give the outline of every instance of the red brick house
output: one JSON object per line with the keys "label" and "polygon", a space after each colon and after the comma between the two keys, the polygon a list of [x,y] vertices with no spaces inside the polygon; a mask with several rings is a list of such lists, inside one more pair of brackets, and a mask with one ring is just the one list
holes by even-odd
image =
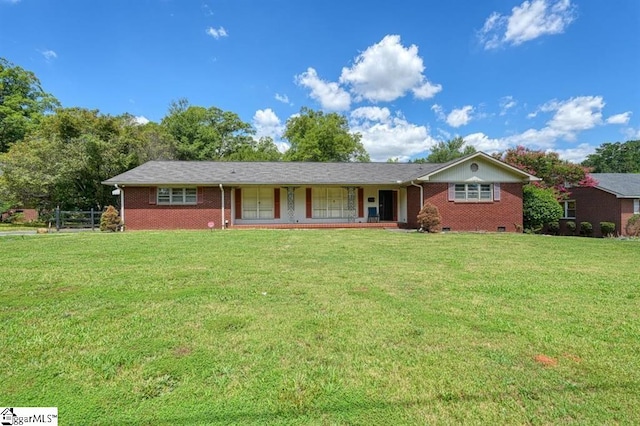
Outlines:
{"label": "red brick house", "polygon": [[417,227],[416,215],[427,200],[439,208],[444,231],[520,231],[522,226],[522,184],[539,179],[481,152],[443,164],[264,162],[223,162],[151,161],[102,183],[117,187],[113,192],[121,196],[121,212],[127,229],[198,229],[231,227],[367,227],[378,226]]}
{"label": "red brick house", "polygon": [[615,222],[617,235],[626,235],[625,229],[628,219],[634,214],[640,214],[640,174],[622,173],[594,173],[590,175],[599,183],[594,187],[583,187],[570,189],[570,196],[568,200],[561,203],[564,209],[563,228],[565,230],[567,221],[574,221],[579,229],[581,222],[590,222],[593,227],[593,236],[602,236],[600,230],[600,222]]}

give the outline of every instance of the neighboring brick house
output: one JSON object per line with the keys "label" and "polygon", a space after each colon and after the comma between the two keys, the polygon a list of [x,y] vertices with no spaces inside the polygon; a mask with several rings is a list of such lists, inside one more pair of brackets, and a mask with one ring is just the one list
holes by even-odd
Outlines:
{"label": "neighboring brick house", "polygon": [[502,231],[517,232],[522,230],[522,185],[537,178],[479,151],[478,152],[444,164],[390,163],[240,162],[152,161],[107,180],[103,184],[116,186],[121,198],[121,212],[127,229],[198,229],[230,227],[354,227],[391,226],[417,228],[416,216],[426,200],[439,207],[443,229],[454,231]]}
{"label": "neighboring brick house", "polygon": [[564,209],[562,229],[566,229],[566,221],[575,221],[579,231],[580,222],[590,222],[593,227],[594,236],[602,236],[600,230],[600,222],[615,222],[617,235],[625,235],[625,229],[628,219],[634,214],[640,214],[640,174],[622,173],[594,173],[590,175],[599,183],[594,187],[587,187],[571,188],[569,199],[561,203]]}

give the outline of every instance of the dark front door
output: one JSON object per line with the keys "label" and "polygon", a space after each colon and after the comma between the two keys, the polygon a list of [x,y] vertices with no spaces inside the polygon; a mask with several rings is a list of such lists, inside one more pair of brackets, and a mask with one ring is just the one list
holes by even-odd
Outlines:
{"label": "dark front door", "polygon": [[379,190],[379,213],[381,221],[397,221],[397,192],[392,190]]}

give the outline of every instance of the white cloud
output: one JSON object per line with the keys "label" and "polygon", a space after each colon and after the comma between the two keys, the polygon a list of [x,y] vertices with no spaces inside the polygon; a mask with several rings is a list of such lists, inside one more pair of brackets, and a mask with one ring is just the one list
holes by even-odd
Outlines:
{"label": "white cloud", "polygon": [[350,108],[351,99],[350,94],[343,89],[335,82],[327,82],[319,78],[315,69],[309,67],[307,71],[295,77],[296,83],[311,90],[310,96],[321,104],[323,109],[333,111],[344,111]]}
{"label": "white cloud", "polygon": [[493,49],[507,44],[516,46],[544,35],[558,34],[563,33],[567,26],[576,18],[576,7],[571,4],[571,0],[532,0],[525,1],[519,6],[513,7],[511,15],[507,16],[494,12],[487,19],[478,34],[479,39],[486,49]]}
{"label": "white cloud", "polygon": [[481,133],[475,133],[462,137],[465,141],[466,145],[470,145],[474,146],[477,150],[482,151],[486,153],[491,153],[498,152],[506,150],[510,146],[508,141],[504,138],[499,139],[495,139],[489,138],[486,134],[479,132]]}
{"label": "white cloud", "polygon": [[362,107],[350,112],[350,127],[352,132],[359,132],[362,136],[361,141],[373,161],[385,161],[390,158],[396,158],[400,161],[406,161],[412,157],[429,149],[436,141],[429,133],[429,129],[424,126],[419,126],[409,122],[399,113],[393,115],[388,108],[372,107]]}
{"label": "white cloud", "polygon": [[392,101],[405,95],[408,91],[412,91],[415,97],[419,99],[429,99],[442,90],[442,85],[430,83],[423,74],[425,67],[422,59],[418,54],[418,47],[414,45],[406,47],[401,44],[400,35],[387,35],[380,42],[369,47],[355,59],[353,67],[343,67],[339,82],[350,86],[352,92],[358,101],[364,99],[375,102],[380,101]]}
{"label": "white cloud", "polygon": [[216,29],[212,27],[207,28],[206,33],[207,34],[216,39],[221,39],[219,38],[227,37],[228,35],[227,31],[221,26],[220,28]]}
{"label": "white cloud", "polygon": [[439,120],[444,121],[446,120],[446,116],[444,112],[444,110],[441,105],[435,104],[431,107],[432,112],[433,110],[435,114],[438,119]]}
{"label": "white cloud", "polygon": [[281,121],[272,109],[268,108],[262,110],[257,110],[253,117],[253,123],[256,130],[256,136],[260,137],[267,136],[279,139],[284,129]]}
{"label": "white cloud", "polygon": [[287,95],[282,95],[278,93],[275,94],[275,99],[278,100],[278,101],[289,105],[293,105],[292,101],[291,103]]}
{"label": "white cloud", "polygon": [[428,99],[433,97],[442,90],[442,86],[439,84],[432,84],[427,81],[425,83],[418,87],[412,89],[414,96],[418,99]]}
{"label": "white cloud", "polygon": [[628,124],[630,117],[632,113],[629,111],[622,113],[611,116],[607,118],[606,123],[609,124]]}
{"label": "white cloud", "polygon": [[142,125],[146,124],[150,122],[150,120],[143,116],[134,116],[133,119],[134,123],[141,125]]}
{"label": "white cloud", "polygon": [[447,115],[446,120],[447,124],[455,128],[468,124],[468,123],[472,118],[471,113],[472,115],[474,108],[470,104],[459,109],[454,109]]}
{"label": "white cloud", "polygon": [[549,127],[560,132],[571,140],[575,137],[575,133],[592,128],[602,123],[602,110],[605,104],[601,96],[583,96],[572,98],[567,101],[561,102],[556,102],[543,106],[543,110],[557,110],[552,119],[547,123]]}
{"label": "white cloud", "polygon": [[58,56],[56,52],[52,50],[42,50],[44,51],[39,51],[47,61],[50,61],[57,58],[57,56]]}
{"label": "white cloud", "polygon": [[499,114],[501,116],[503,116],[507,114],[508,110],[512,109],[513,108],[517,105],[517,103],[513,98],[512,96],[506,96],[502,98],[501,98],[499,103],[501,110]]}
{"label": "white cloud", "polygon": [[634,128],[631,127],[624,129],[623,133],[627,139],[628,140],[640,140],[640,128]]}
{"label": "white cloud", "polygon": [[560,149],[553,149],[554,152],[558,153],[560,158],[566,160],[576,163],[580,163],[585,160],[588,155],[595,153],[596,147],[585,143],[583,143],[574,148]]}
{"label": "white cloud", "polygon": [[271,137],[280,151],[283,152],[288,149],[289,145],[282,141],[281,138],[285,128],[281,121],[272,109],[268,108],[263,110],[257,110],[253,117],[253,125],[256,131],[255,138],[258,139],[262,137]]}

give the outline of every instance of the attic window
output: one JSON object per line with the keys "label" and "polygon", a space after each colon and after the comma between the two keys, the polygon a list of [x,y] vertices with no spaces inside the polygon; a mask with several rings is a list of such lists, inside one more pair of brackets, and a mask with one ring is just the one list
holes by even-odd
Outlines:
{"label": "attic window", "polygon": [[471,171],[473,172],[477,172],[479,168],[478,164],[476,163],[472,163],[470,166]]}

